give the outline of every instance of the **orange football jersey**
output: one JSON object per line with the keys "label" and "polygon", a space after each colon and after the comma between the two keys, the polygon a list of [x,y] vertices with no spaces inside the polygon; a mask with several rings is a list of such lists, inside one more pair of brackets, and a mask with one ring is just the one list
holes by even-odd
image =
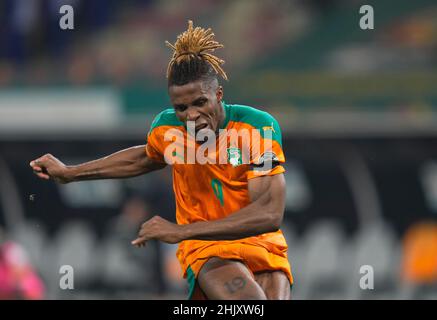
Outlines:
{"label": "orange football jersey", "polygon": [[[282,146],[281,130],[277,122],[269,113],[247,106],[226,104],[222,103],[226,116],[218,137],[208,145],[215,148],[207,149],[204,144],[196,143],[184,124],[177,119],[174,109],[165,110],[155,117],[147,137],[146,153],[148,157],[158,162],[173,164],[173,186],[176,202],[176,218],[178,224],[188,224],[200,221],[209,221],[223,218],[241,209],[249,204],[248,181],[259,176],[280,174],[285,171],[281,163],[285,162]],[[208,247],[217,245],[241,243],[265,248],[268,252],[281,258],[278,268],[284,270],[292,281],[287,255],[287,245],[282,232],[278,231],[232,241],[219,241],[185,240],[179,244],[177,255],[186,277],[190,267],[194,266],[199,258],[203,259]],[[206,163],[199,163],[198,158],[189,160],[190,155],[205,155]],[[274,163],[274,166],[262,168],[264,163]],[[200,266],[193,271],[196,275]]]}

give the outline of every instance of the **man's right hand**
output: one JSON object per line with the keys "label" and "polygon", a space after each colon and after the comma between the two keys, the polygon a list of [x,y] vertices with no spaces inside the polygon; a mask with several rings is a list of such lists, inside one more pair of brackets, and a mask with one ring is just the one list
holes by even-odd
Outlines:
{"label": "man's right hand", "polygon": [[47,154],[43,156],[30,162],[30,166],[32,167],[34,173],[40,178],[48,180],[51,178],[55,180],[56,182],[64,184],[72,181],[68,174],[68,167],[54,156],[50,154]]}

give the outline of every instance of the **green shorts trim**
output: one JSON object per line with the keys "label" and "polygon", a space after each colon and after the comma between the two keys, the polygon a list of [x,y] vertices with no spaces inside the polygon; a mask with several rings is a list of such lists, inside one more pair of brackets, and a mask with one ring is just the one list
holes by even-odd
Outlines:
{"label": "green shorts trim", "polygon": [[188,266],[187,271],[187,279],[189,287],[189,291],[188,298],[187,300],[191,300],[194,293],[195,286],[196,284],[196,278],[194,273],[190,266]]}
{"label": "green shorts trim", "polygon": [[[190,266],[188,266],[187,271],[187,279],[189,287],[189,291],[187,300],[191,300],[194,293],[195,288],[196,284],[196,278],[194,273]],[[290,291],[292,291],[293,285],[294,284],[290,284]]]}

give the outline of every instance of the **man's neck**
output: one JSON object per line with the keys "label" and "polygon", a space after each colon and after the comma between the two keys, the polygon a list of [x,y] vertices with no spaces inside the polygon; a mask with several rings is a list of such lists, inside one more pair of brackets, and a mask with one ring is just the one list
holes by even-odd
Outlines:
{"label": "man's neck", "polygon": [[219,116],[218,114],[219,120],[218,125],[215,133],[217,138],[219,136],[220,128],[222,128],[225,122],[226,118],[226,113],[224,107],[224,105],[221,101],[220,104],[220,111]]}

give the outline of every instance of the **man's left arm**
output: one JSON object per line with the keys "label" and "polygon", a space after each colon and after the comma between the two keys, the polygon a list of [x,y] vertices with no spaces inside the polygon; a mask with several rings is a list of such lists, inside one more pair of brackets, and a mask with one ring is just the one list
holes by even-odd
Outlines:
{"label": "man's left arm", "polygon": [[138,237],[132,244],[140,246],[150,239],[158,239],[165,242],[172,243],[177,243],[184,240],[196,239],[197,240],[231,240],[244,238],[270,232],[277,231],[280,227],[283,217],[285,205],[285,182],[284,175],[282,174],[260,176],[249,180],[248,187],[251,203],[245,207],[233,213],[225,218],[212,221],[205,221],[184,225],[178,225],[170,222],[158,216],[154,217],[143,224]]}

